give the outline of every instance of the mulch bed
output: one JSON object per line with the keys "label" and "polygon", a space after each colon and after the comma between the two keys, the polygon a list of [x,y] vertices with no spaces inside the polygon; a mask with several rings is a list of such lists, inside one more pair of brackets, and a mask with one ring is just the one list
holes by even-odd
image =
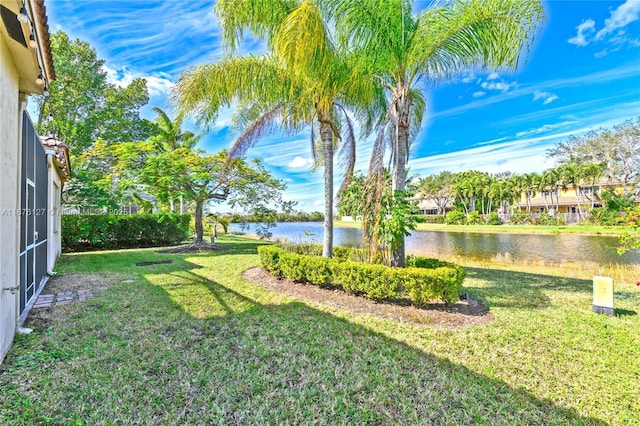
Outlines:
{"label": "mulch bed", "polygon": [[360,297],[350,295],[339,289],[327,289],[312,285],[294,283],[287,280],[278,280],[259,266],[248,270],[243,273],[244,278],[256,284],[278,293],[360,314],[368,314],[402,322],[409,322],[428,325],[441,328],[460,328],[475,325],[484,325],[494,320],[493,315],[482,302],[470,299],[447,305],[443,303],[432,303],[423,308],[412,306],[404,300],[392,301],[395,303],[379,303]]}

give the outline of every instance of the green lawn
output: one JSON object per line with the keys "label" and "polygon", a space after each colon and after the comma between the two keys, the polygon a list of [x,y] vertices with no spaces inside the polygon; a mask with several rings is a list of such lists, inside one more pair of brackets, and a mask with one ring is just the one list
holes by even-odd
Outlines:
{"label": "green lawn", "polygon": [[[450,330],[350,313],[281,296],[243,280],[240,272],[257,264],[255,249],[260,242],[227,236],[219,239],[233,250],[197,255],[162,255],[148,249],[64,255],[58,267],[59,275],[44,292],[66,289],[69,285],[93,287],[96,299],[34,312],[26,326],[35,328],[33,334],[17,336],[15,345],[0,368],[0,424],[300,424],[637,424],[640,414],[640,288],[629,282],[616,286],[618,317],[591,314],[591,284],[589,280],[476,267],[467,269],[466,292],[487,302],[496,320],[485,326]],[[135,261],[174,259],[172,264],[135,267]]]}

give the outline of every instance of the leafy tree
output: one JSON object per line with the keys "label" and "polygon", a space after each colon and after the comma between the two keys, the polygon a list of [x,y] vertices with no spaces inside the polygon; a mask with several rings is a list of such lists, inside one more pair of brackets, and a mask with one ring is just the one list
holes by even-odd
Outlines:
{"label": "leafy tree", "polygon": [[69,145],[71,154],[76,157],[93,145],[95,141],[101,139],[107,143],[144,140],[152,133],[153,127],[150,122],[141,118],[138,111],[149,101],[145,79],[136,79],[125,87],[119,87],[109,83],[104,69],[105,61],[97,58],[96,51],[87,42],[76,39],[72,41],[66,33],[59,31],[51,35],[51,46],[57,78],[50,83],[49,96],[37,96],[38,114],[37,128],[40,134],[51,132]]}
{"label": "leafy tree", "polygon": [[141,118],[138,111],[149,101],[145,79],[136,79],[124,88],[109,83],[104,69],[105,61],[97,58],[96,51],[87,42],[76,39],[72,41],[66,33],[59,31],[51,35],[51,46],[57,78],[49,87],[49,95],[36,97],[38,112],[37,130],[41,134],[51,133],[69,145],[73,172],[72,183],[67,186],[66,201],[77,205],[96,207],[117,207],[125,195],[118,177],[109,174],[115,158],[109,147],[114,143],[144,140],[152,134],[154,127],[150,122]]}
{"label": "leafy tree", "polygon": [[446,212],[446,207],[453,201],[455,197],[452,191],[452,186],[454,174],[448,171],[444,171],[436,175],[431,175],[420,179],[417,191],[419,195],[422,199],[431,199],[436,203],[437,209],[437,214],[442,214],[443,216]]}
{"label": "leafy tree", "polygon": [[625,225],[629,230],[620,235],[618,253],[621,254],[627,251],[640,249],[640,236],[637,234],[640,230],[640,206],[636,206],[632,209],[628,209],[625,215]]}
{"label": "leafy tree", "polygon": [[[237,158],[228,160],[226,151],[208,155],[202,151],[181,147],[174,150],[147,155],[143,167],[138,171],[141,182],[160,192],[168,192],[173,191],[183,193],[187,199],[195,204],[195,226],[196,236],[193,244],[203,244],[203,228],[204,208],[206,203],[228,201],[233,207],[254,208],[271,203],[277,203],[280,199],[281,192],[286,186],[271,176],[257,159],[250,166],[243,159]],[[170,179],[166,179],[166,170],[172,170]]]}
{"label": "leafy tree", "polygon": [[338,192],[338,211],[340,216],[346,216],[357,217],[362,215],[364,206],[365,190],[366,192],[364,175],[357,171],[353,176],[350,182],[346,187],[346,188]]}
{"label": "leafy tree", "polygon": [[322,149],[321,155],[324,172],[325,202],[323,256],[331,258],[333,242],[333,190],[334,146],[338,141],[342,141],[346,160],[345,187],[351,177],[355,161],[355,137],[352,123],[346,112],[348,107],[357,107],[369,103],[367,98],[374,88],[372,82],[363,71],[360,58],[339,49],[333,42],[326,19],[315,1],[280,0],[268,2],[260,0],[219,0],[215,9],[220,19],[223,37],[233,51],[241,39],[243,30],[247,29],[266,41],[271,55],[240,58],[228,58],[218,63],[204,65],[184,74],[178,82],[176,95],[181,111],[196,115],[205,122],[211,122],[221,106],[236,102],[240,105],[237,120],[244,131],[230,150],[232,156],[241,155],[265,133],[279,125],[294,132],[311,124],[312,154],[316,154],[315,142],[317,126]]}
{"label": "leafy tree", "polygon": [[638,192],[638,185],[640,174],[640,116],[615,125],[612,129],[602,129],[592,130],[580,136],[571,136],[565,141],[559,142],[551,149],[547,151],[547,157],[552,159],[560,166],[572,163],[579,165],[588,164],[602,164],[602,177],[620,182],[623,186],[625,195]]}
{"label": "leafy tree", "polygon": [[[416,15],[411,12],[412,1],[406,0],[325,0],[343,40],[349,41],[356,50],[361,50],[370,60],[376,82],[382,86],[387,96],[386,106],[377,112],[378,135],[373,153],[377,166],[376,170],[380,169],[385,145],[392,146],[392,185],[394,191],[405,189],[406,167],[411,143],[419,131],[425,109],[424,90],[426,85],[447,79],[462,71],[479,68],[499,69],[517,67],[522,51],[528,48],[543,19],[544,10],[539,0],[479,0],[448,2],[435,2],[433,6]],[[394,255],[394,265],[405,266],[404,244],[400,244]]]}

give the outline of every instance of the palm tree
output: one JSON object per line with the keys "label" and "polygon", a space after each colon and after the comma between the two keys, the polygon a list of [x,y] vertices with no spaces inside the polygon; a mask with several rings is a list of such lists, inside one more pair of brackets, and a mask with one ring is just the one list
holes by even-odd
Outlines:
{"label": "palm tree", "polygon": [[[183,118],[180,114],[172,120],[161,108],[155,107],[152,110],[156,113],[155,128],[156,134],[148,140],[150,141],[158,152],[170,152],[180,148],[193,149],[201,137],[201,136],[189,131],[182,131]],[[170,191],[168,195],[171,212],[174,212],[174,194]],[[180,214],[184,214],[184,194],[179,193],[180,207]]]}
{"label": "palm tree", "polygon": [[604,171],[602,165],[597,163],[588,163],[580,166],[582,176],[587,182],[590,186],[591,190],[591,194],[585,193],[585,195],[591,202],[591,208],[593,208],[595,204],[596,192],[596,183],[599,182],[602,177]]}
{"label": "palm tree", "polygon": [[[393,191],[403,190],[410,147],[419,130],[425,110],[424,91],[427,86],[469,69],[512,69],[517,67],[522,51],[528,49],[543,19],[544,10],[539,0],[476,0],[449,2],[434,2],[434,6],[413,16],[411,0],[324,0],[330,15],[335,19],[339,33],[370,59],[376,81],[384,90],[387,96],[386,111],[378,111],[379,144],[388,142],[392,149]],[[405,264],[404,243],[394,254],[394,264],[401,267]],[[373,152],[381,159],[377,149]]]}
{"label": "palm tree", "polygon": [[259,0],[219,0],[215,9],[220,19],[222,32],[227,44],[233,51],[240,40],[244,29],[249,29],[257,36],[266,40],[271,55],[226,59],[218,63],[200,66],[182,75],[177,85],[176,96],[181,112],[195,113],[205,122],[211,122],[220,107],[237,101],[240,105],[240,122],[244,124],[244,130],[230,150],[230,156],[242,155],[263,135],[278,125],[294,132],[311,124],[312,155],[316,153],[315,142],[317,129],[322,147],[321,162],[324,168],[325,208],[323,256],[331,258],[333,242],[333,177],[335,143],[341,140],[346,166],[345,178],[341,188],[345,188],[352,176],[355,163],[355,137],[353,125],[347,113],[348,108],[360,108],[370,103],[374,85],[362,65],[362,58],[339,49],[333,42],[321,10],[315,2],[308,0],[277,0],[266,2]]}
{"label": "palm tree", "polygon": [[565,185],[572,185],[575,191],[575,195],[580,221],[582,218],[582,212],[580,200],[579,196],[580,190],[580,183],[582,179],[582,175],[581,168],[575,163],[567,163],[559,168],[559,172]]}

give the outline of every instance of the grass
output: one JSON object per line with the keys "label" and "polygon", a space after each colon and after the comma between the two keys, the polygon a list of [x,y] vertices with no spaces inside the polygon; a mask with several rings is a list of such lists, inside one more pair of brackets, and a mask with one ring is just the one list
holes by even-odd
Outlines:
{"label": "grass", "polygon": [[[630,229],[621,226],[617,227],[609,226],[581,225],[547,226],[539,225],[501,225],[497,226],[491,225],[457,225],[435,224],[419,223],[416,230],[423,231],[473,232],[484,233],[534,234],[571,234],[600,235],[617,236]],[[352,222],[336,221],[333,226],[348,228],[361,228],[361,222]]]}
{"label": "grass", "polygon": [[[469,267],[464,290],[489,304],[496,320],[485,326],[451,330],[398,322],[302,302],[270,292],[243,279],[240,272],[257,264],[255,249],[260,242],[225,235],[220,242],[233,248],[228,251],[196,255],[158,254],[149,249],[65,255],[58,266],[59,275],[45,291],[92,284],[96,299],[33,312],[27,325],[34,328],[33,334],[17,336],[15,345],[0,368],[0,424],[300,424],[635,424],[640,416],[640,288],[628,283],[616,286],[616,317],[599,316],[591,313],[591,281],[537,271],[511,271],[485,265]],[[134,267],[136,261],[174,259],[172,264]]]}

